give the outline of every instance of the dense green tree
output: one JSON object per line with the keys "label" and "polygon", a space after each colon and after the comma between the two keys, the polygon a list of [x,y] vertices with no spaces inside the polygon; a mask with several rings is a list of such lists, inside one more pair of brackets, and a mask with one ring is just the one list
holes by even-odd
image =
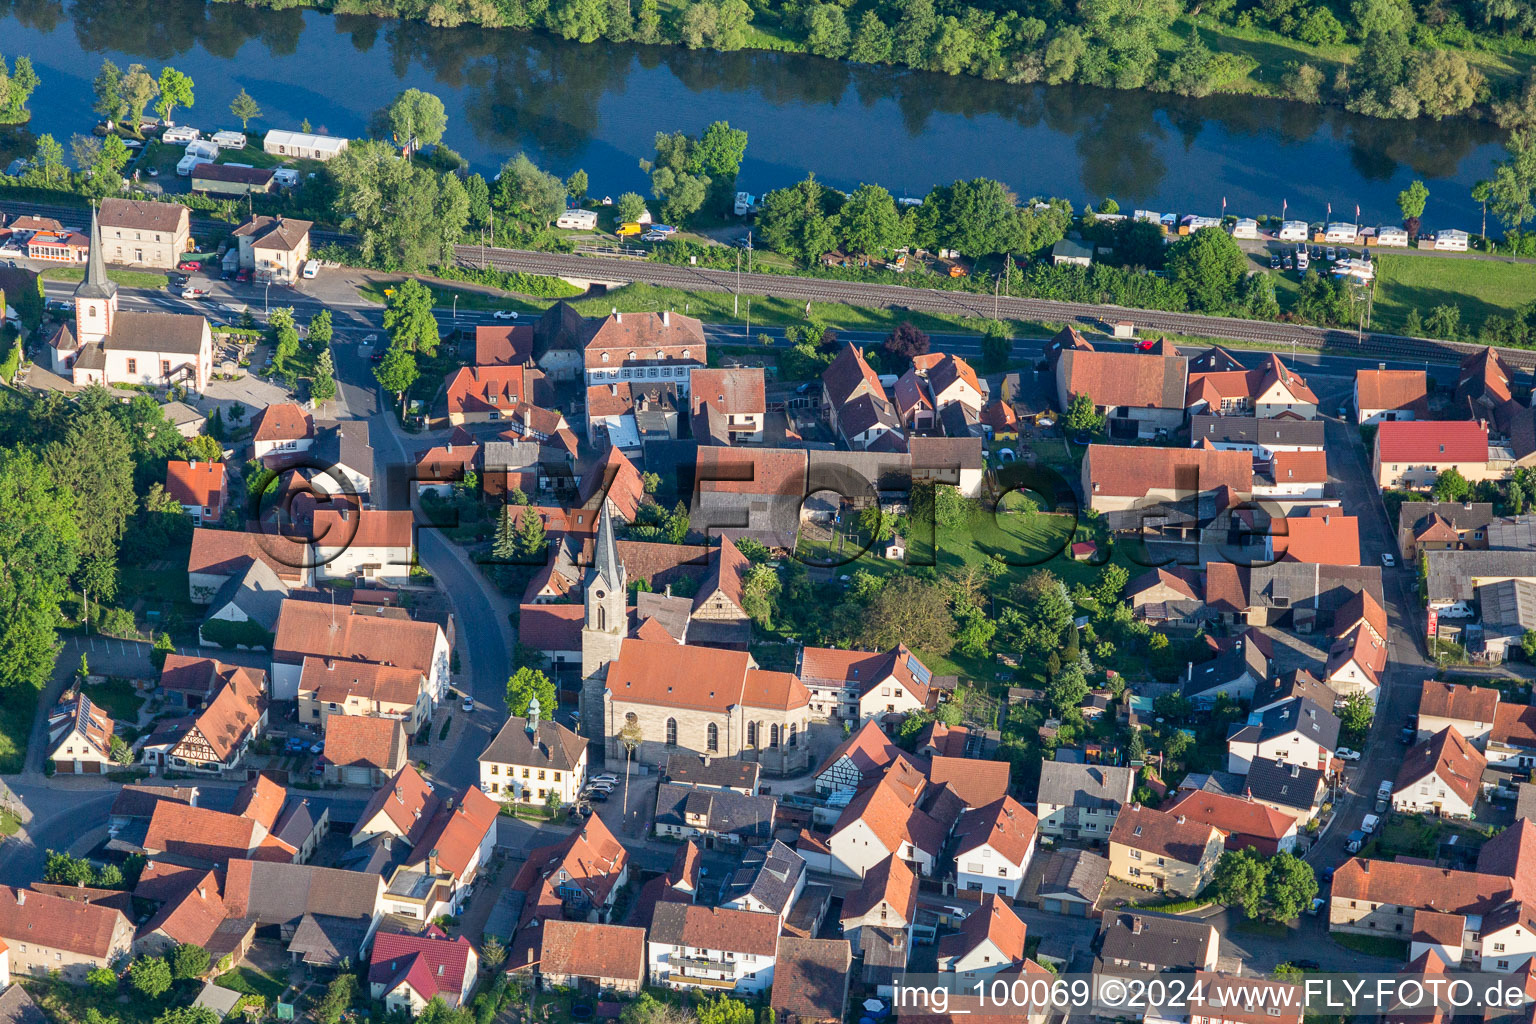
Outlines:
{"label": "dense green tree", "polygon": [[[462,206],[439,202],[445,184],[441,177],[409,160],[402,160],[387,143],[358,140],[325,166],[334,196],[333,207],[344,228],[357,234],[363,260],[417,273],[443,258],[443,239],[462,237],[468,215],[467,195]],[[451,222],[447,217],[462,218]]]}
{"label": "dense green tree", "polygon": [[340,1024],[343,1016],[350,1007],[357,991],[357,980],[354,974],[347,972],[339,973],[328,985],[324,995],[315,1006],[314,1013],[318,1024]]}
{"label": "dense green tree", "polygon": [[1219,859],[1214,875],[1216,899],[1227,906],[1240,908],[1248,918],[1260,918],[1265,906],[1267,873],[1265,863],[1256,857],[1252,849],[1224,851]]}
{"label": "dense green tree", "polygon": [[104,60],[93,82],[93,91],[95,99],[93,110],[109,121],[115,122],[121,120],[128,113],[128,103],[123,92],[123,72],[110,60]]}
{"label": "dense green tree", "polygon": [[374,371],[376,379],[384,389],[394,393],[403,404],[404,394],[419,377],[419,370],[414,353],[404,346],[397,344],[391,344],[382,361]]}
{"label": "dense green tree", "polygon": [[1536,130],[1518,130],[1513,132],[1506,144],[1508,156],[1496,165],[1494,176],[1486,181],[1487,208],[1509,228],[1517,229],[1536,216]]}
{"label": "dense green tree", "polygon": [[247,129],[250,121],[262,117],[262,111],[259,105],[249,93],[242,87],[231,102],[229,109],[232,115],[241,121],[243,131]]}
{"label": "dense green tree", "polygon": [[142,64],[134,63],[129,66],[120,83],[121,96],[126,106],[126,113],[131,123],[130,127],[134,134],[142,138],[141,122],[145,110],[158,93],[159,87],[156,81]]}
{"label": "dense green tree", "polygon": [[37,137],[33,159],[44,186],[49,188],[62,189],[68,185],[69,175],[63,147],[52,134],[45,133]]}
{"label": "dense green tree", "polygon": [[880,185],[861,184],[843,205],[837,221],[839,232],[849,253],[879,254],[899,247],[904,240],[904,226],[891,194]]}
{"label": "dense green tree", "polygon": [[566,184],[557,176],[541,169],[523,153],[519,153],[503,165],[495,205],[519,224],[530,230],[547,229],[564,210],[567,193]]}
{"label": "dense green tree", "polygon": [[608,25],[608,6],[605,0],[553,0],[548,18],[549,28],[566,38],[589,44],[602,36]]}
{"label": "dense green tree", "polygon": [[162,68],[158,83],[159,98],[156,103],[156,111],[163,120],[170,120],[177,106],[189,108],[194,106],[194,84],[192,79],[187,75],[170,66]]}
{"label": "dense green tree", "polygon": [[1277,921],[1288,922],[1296,920],[1311,904],[1318,892],[1318,884],[1312,866],[1287,850],[1268,860],[1266,866],[1265,902],[1267,915]]}
{"label": "dense green tree", "polygon": [[1407,83],[1418,102],[1421,113],[1437,120],[1466,111],[1475,102],[1484,83],[1483,75],[1460,53],[1443,49],[1433,49],[1416,53],[1410,63]]}
{"label": "dense green tree", "polygon": [[632,191],[621,194],[617,201],[617,213],[619,221],[625,223],[639,221],[646,211],[646,206],[644,197]]}
{"label": "dense green tree", "polygon": [[1184,287],[1194,308],[1210,311],[1226,308],[1233,300],[1238,282],[1242,279],[1247,263],[1247,257],[1234,239],[1220,228],[1208,227],[1199,230],[1175,243],[1170,249],[1166,265],[1173,280]]}
{"label": "dense green tree", "polygon": [[551,721],[558,706],[556,688],[544,672],[527,666],[519,667],[508,680],[506,692],[506,703],[509,713],[516,717],[526,717],[531,700],[537,698],[542,716]]}
{"label": "dense green tree", "polygon": [[273,342],[273,364],[280,372],[284,369],[286,361],[297,354],[300,340],[292,307],[281,307],[271,311],[268,322]]}
{"label": "dense green tree", "polygon": [[208,951],[197,945],[183,943],[178,945],[171,951],[170,958],[173,977],[177,980],[190,980],[200,978],[209,971],[210,959]]}
{"label": "dense green tree", "polygon": [[869,8],[861,15],[858,25],[852,32],[848,58],[854,62],[868,64],[882,64],[890,61],[894,39],[890,28],[875,10]]}
{"label": "dense green tree", "polygon": [[900,642],[943,656],[951,650],[954,643],[953,622],[943,590],[903,574],[885,585],[866,610],[858,627],[856,641],[858,646],[874,650],[888,650]]}
{"label": "dense green tree", "polygon": [[94,871],[88,860],[50,849],[46,853],[44,881],[51,884],[71,886],[89,886],[94,884]]}
{"label": "dense green tree", "polygon": [[[219,1024],[219,1017],[207,1006],[178,1006],[169,1008],[154,1019],[153,1024]],[[117,1019],[112,1017],[110,1020],[100,1022],[96,1024],[109,1024]],[[89,1019],[84,1024],[94,1024]]]}
{"label": "dense green tree", "polygon": [[805,14],[806,47],[811,53],[828,58],[840,58],[847,54],[852,39],[844,9],[835,3],[820,3],[811,7]]}
{"label": "dense green tree", "polygon": [[129,984],[141,995],[150,999],[157,999],[169,989],[173,981],[171,969],[164,959],[159,957],[142,956],[133,962],[128,971]]}
{"label": "dense green tree", "polygon": [[430,289],[418,279],[407,278],[396,285],[387,300],[383,320],[383,327],[389,336],[391,345],[400,345],[411,351],[433,355],[439,342],[438,325],[433,312],[434,299]]}
{"label": "dense green tree", "polygon": [[310,386],[310,397],[316,401],[323,403],[335,397],[338,389],[334,377],[334,363],[331,349],[327,344],[321,351],[317,361],[315,374]]}
{"label": "dense green tree", "polygon": [[27,108],[27,102],[39,84],[40,80],[29,57],[21,56],[16,59],[14,68],[8,71],[4,59],[0,56],[0,124],[22,124],[30,120],[30,112]]}
{"label": "dense green tree", "polygon": [[1063,417],[1063,424],[1067,431],[1075,435],[1099,433],[1104,427],[1105,416],[1097,410],[1091,397],[1085,393],[1073,396]]}
{"label": "dense green tree", "polygon": [[835,223],[828,214],[827,206],[832,197],[830,192],[811,175],[797,185],[772,191],[762,198],[757,222],[759,234],[772,249],[808,264],[816,262],[820,256],[836,247]]}
{"label": "dense green tree", "polygon": [[1440,473],[1436,479],[1432,492],[1434,500],[1440,502],[1462,502],[1469,499],[1471,492],[1471,485],[1456,467],[1452,466]]}
{"label": "dense green tree", "polygon": [[1342,728],[1347,737],[1355,744],[1363,742],[1367,735],[1374,717],[1375,707],[1373,702],[1362,693],[1354,693],[1345,698],[1339,713]]}
{"label": "dense green tree", "polygon": [[434,95],[415,88],[410,88],[401,92],[379,116],[379,123],[385,128],[395,144],[409,155],[421,147],[435,145],[440,142],[447,127],[447,115],[441,99]]}

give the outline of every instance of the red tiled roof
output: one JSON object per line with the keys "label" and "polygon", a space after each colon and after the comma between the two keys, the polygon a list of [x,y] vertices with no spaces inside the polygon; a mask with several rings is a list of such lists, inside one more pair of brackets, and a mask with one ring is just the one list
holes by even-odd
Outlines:
{"label": "red tiled roof", "polygon": [[312,694],[317,701],[345,706],[349,698],[356,697],[364,702],[364,714],[373,711],[372,704],[413,707],[425,686],[425,676],[418,670],[353,660],[305,657],[298,686],[300,694]]}
{"label": "red tiled roof", "polygon": [[257,416],[253,423],[253,441],[260,442],[297,440],[315,437],[315,426],[313,416],[296,403],[279,403],[265,407]]}
{"label": "red tiled roof", "polygon": [[945,839],[945,828],[928,814],[912,805],[899,787],[890,779],[882,779],[879,783],[860,791],[842,812],[832,831],[833,838],[860,820],[891,854],[897,854],[906,843],[936,858]]}
{"label": "red tiled roof", "polygon": [[531,378],[538,376],[536,371],[527,371],[521,366],[476,366],[461,368],[450,380],[446,389],[447,410],[451,414],[467,414],[491,412],[509,412],[520,403],[533,401]]}
{"label": "red tiled roof", "polygon": [[1036,816],[1010,797],[1005,796],[988,805],[966,811],[956,824],[955,833],[958,840],[957,853],[964,853],[986,844],[1016,865],[1022,864],[1028,854],[1034,841],[1038,822]]}
{"label": "red tiled roof", "polygon": [[760,368],[709,369],[699,368],[691,372],[689,396],[691,411],[695,416],[706,403],[724,414],[748,415],[766,413],[766,408],[764,371]]}
{"label": "red tiled roof", "polygon": [[524,365],[532,359],[535,329],[532,324],[511,326],[489,325],[476,326],[476,339],[475,363],[479,366],[502,365]]}
{"label": "red tiled roof", "polygon": [[1087,394],[1097,406],[1166,409],[1180,409],[1184,407],[1188,363],[1184,359],[1131,352],[1103,352],[1073,348],[1061,352],[1058,373],[1068,396]]}
{"label": "red tiled roof", "polygon": [[1525,705],[1501,704],[1497,709],[1490,738],[1495,741],[1513,746],[1536,748],[1536,707]]}
{"label": "red tiled roof", "polygon": [[818,776],[828,770],[845,756],[850,757],[866,777],[892,763],[900,753],[900,748],[891,742],[872,717],[844,740],[821,764],[812,775]]}
{"label": "red tiled roof", "polygon": [[948,784],[968,807],[979,808],[992,804],[1006,796],[1010,779],[1010,763],[1005,761],[972,759],[964,757],[933,756],[927,778],[936,785]]}
{"label": "red tiled roof", "polygon": [[699,492],[768,495],[798,502],[806,496],[808,455],[804,449],[751,448],[713,446],[698,449],[696,459],[695,478]]}
{"label": "red tiled roof", "polygon": [[1410,410],[1420,417],[1428,416],[1427,379],[1423,370],[1372,370],[1362,369],[1357,371],[1356,386],[1359,410]]}
{"label": "red tiled roof", "polygon": [[571,976],[592,979],[623,979],[642,982],[646,967],[646,933],[644,928],[563,920],[556,918],[543,923],[542,952],[539,970],[546,975]]}
{"label": "red tiled roof", "polygon": [[597,496],[604,493],[608,501],[612,502],[620,519],[633,522],[637,509],[644,499],[643,481],[633,463],[617,448],[610,448],[599,462],[583,475],[579,499],[583,508],[597,510]]}
{"label": "red tiled roof", "polygon": [[0,936],[28,941],[40,946],[102,959],[116,952],[127,953],[127,948],[113,949],[114,936],[127,932],[126,938],[131,938],[131,930],[119,927],[127,922],[121,911],[102,905],[66,899],[34,891],[25,891],[13,886],[2,886],[0,890]]}
{"label": "red tiled roof", "polygon": [[892,853],[867,871],[860,888],[844,897],[841,919],[846,920],[864,917],[883,900],[896,914],[910,924],[915,918],[919,880],[906,863]]}
{"label": "red tiled roof", "polygon": [[353,766],[366,766],[385,773],[396,772],[405,763],[406,739],[401,723],[394,719],[374,718],[365,716],[332,715],[327,718],[324,740],[324,753],[328,761],[340,767]]}
{"label": "red tiled roof", "polygon": [[380,932],[374,936],[368,979],[371,984],[382,984],[387,993],[405,981],[427,1001],[439,995],[451,1006],[456,1005],[461,995],[469,969],[472,948],[464,935],[452,940],[422,935]]}
{"label": "red tiled roof", "polygon": [[286,789],[264,773],[260,773],[244,785],[238,792],[233,807],[234,813],[254,820],[270,831],[273,827],[287,797]]}
{"label": "red tiled roof", "polygon": [[664,359],[681,359],[681,347],[689,348],[689,358],[701,365],[705,364],[706,344],[701,321],[672,311],[659,312],[630,312],[610,314],[597,324],[585,347],[588,367],[606,365],[595,361],[590,354],[607,349],[636,349],[636,360],[653,360],[658,349],[665,353]]}
{"label": "red tiled roof", "polygon": [[1379,425],[1376,440],[1380,461],[1391,463],[1436,464],[1459,463],[1486,463],[1488,456],[1487,430],[1482,424],[1471,421],[1414,421],[1386,421]]}
{"label": "red tiled roof", "polygon": [[1380,674],[1388,661],[1385,643],[1363,628],[1358,628],[1337,639],[1331,646],[1325,669],[1326,676],[1331,678],[1351,662],[1355,663],[1376,685],[1380,683]]}
{"label": "red tiled roof", "polygon": [[1388,625],[1387,615],[1381,606],[1368,591],[1363,588],[1352,593],[1339,607],[1334,616],[1334,627],[1341,635],[1362,621],[1373,630],[1379,639],[1386,639]]}
{"label": "red tiled roof", "polygon": [[167,465],[166,489],[173,499],[184,505],[204,507],[215,507],[221,505],[226,482],[224,464],[216,462],[169,461]]}
{"label": "red tiled roof", "polygon": [[1325,451],[1283,451],[1274,453],[1272,461],[1272,472],[1277,485],[1292,483],[1326,483],[1328,479],[1327,464],[1327,456]]}
{"label": "red tiled roof", "polygon": [[194,532],[187,567],[189,573],[219,576],[232,576],[243,572],[254,561],[263,561],[281,578],[291,582],[300,580],[307,557],[304,543],[277,535],[257,532],[196,528]]}
{"label": "red tiled roof", "polygon": [[439,802],[431,786],[420,774],[414,765],[407,764],[394,775],[392,779],[373,794],[353,829],[352,836],[356,839],[375,817],[383,813],[407,842],[414,846],[433,818]]}
{"label": "red tiled roof", "polygon": [[1433,775],[1469,806],[1475,803],[1480,790],[1482,775],[1487,766],[1486,758],[1451,725],[1413,748],[1405,755],[1396,780],[1396,791],[1401,792]]}
{"label": "red tiled roof", "polygon": [[721,711],[742,702],[750,658],[746,652],[663,643],[656,643],[630,638],[622,642],[619,656],[608,667],[607,687],[617,702],[634,702],[693,709]]}
{"label": "red tiled roof", "polygon": [[1500,708],[1500,692],[1494,688],[1455,684],[1434,680],[1427,680],[1422,684],[1418,709],[1419,715],[1469,722],[1492,724],[1495,720],[1495,714]]}
{"label": "red tiled roof", "polygon": [[1421,863],[1368,860],[1355,856],[1336,869],[1331,888],[1331,897],[1430,909],[1452,913],[1481,914],[1506,901],[1512,893],[1511,878],[1498,875],[1441,868]]}
{"label": "red tiled roof", "polygon": [[1006,903],[994,893],[987,893],[982,898],[981,905],[967,916],[956,933],[945,936],[938,944],[939,957],[960,957],[990,940],[1009,964],[1024,960],[1026,944],[1026,926]]}
{"label": "red tiled roof", "polygon": [[1313,515],[1271,519],[1270,527],[1274,552],[1279,560],[1313,564],[1360,565],[1360,552],[1358,518],[1335,513],[1319,516]]}
{"label": "red tiled roof", "polygon": [[1210,492],[1222,487],[1244,494],[1252,492],[1252,456],[1247,452],[1189,448],[1155,448],[1093,444],[1089,446],[1086,457],[1090,471],[1091,494],[1133,497],[1143,497],[1151,491]]}
{"label": "red tiled roof", "polygon": [[1110,834],[1110,841],[1141,851],[1150,852],[1187,864],[1199,864],[1207,849],[1212,836],[1220,833],[1213,826],[1180,816],[1170,811],[1166,812],[1139,805],[1133,805],[1121,811]]}
{"label": "red tiled roof", "polygon": [[1193,821],[1215,827],[1240,843],[1243,836],[1278,841],[1295,830],[1296,823],[1294,817],[1262,804],[1226,794],[1203,791],[1186,791],[1167,809]]}
{"label": "red tiled roof", "polygon": [[580,651],[582,642],[582,631],[585,621],[585,608],[579,604],[522,604],[519,610],[518,637],[521,643],[540,651]]}
{"label": "red tiled roof", "polygon": [[409,510],[349,509],[317,508],[311,517],[309,535],[313,537],[316,544],[324,548],[383,548],[410,549],[413,544],[414,513]]}
{"label": "red tiled roof", "polygon": [[433,671],[433,656],[441,630],[434,622],[351,614],[322,602],[291,600],[282,602],[273,650],[275,662],[300,665],[305,655],[358,659],[412,668],[428,675]]}
{"label": "red tiled roof", "polygon": [[144,849],[152,854],[162,852],[219,864],[233,858],[245,857],[261,843],[262,829],[258,822],[250,818],[209,809],[166,801],[156,804],[144,842]]}
{"label": "red tiled roof", "polygon": [[457,799],[441,806],[418,843],[413,848],[412,863],[424,861],[432,850],[436,850],[438,864],[462,881],[473,866],[476,852],[487,835],[494,827],[500,805],[475,786],[469,786],[460,793]]}

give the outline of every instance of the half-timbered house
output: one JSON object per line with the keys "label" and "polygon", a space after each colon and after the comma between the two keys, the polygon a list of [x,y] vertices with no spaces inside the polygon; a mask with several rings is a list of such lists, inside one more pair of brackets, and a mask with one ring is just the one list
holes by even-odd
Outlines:
{"label": "half-timbered house", "polygon": [[267,723],[266,675],[262,670],[242,666],[227,665],[209,659],[211,670],[218,680],[214,694],[204,707],[193,715],[160,722],[143,747],[142,762],[154,767],[213,773],[229,770],[238,766],[250,742],[264,733]]}

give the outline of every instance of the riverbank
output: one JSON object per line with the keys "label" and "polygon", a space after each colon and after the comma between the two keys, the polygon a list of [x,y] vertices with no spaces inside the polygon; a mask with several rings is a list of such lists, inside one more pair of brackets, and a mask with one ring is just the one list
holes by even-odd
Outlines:
{"label": "riverbank", "polygon": [[[438,0],[426,9],[405,0],[299,0],[298,6],[345,17],[411,18],[435,30],[465,26],[549,33],[582,44],[626,42],[719,52],[751,51],[801,54],[859,65],[883,65],[1014,84],[1075,84],[1189,96],[1240,95],[1339,106],[1373,117],[1391,119],[1454,115],[1493,121],[1492,102],[1513,96],[1536,64],[1536,41],[1492,30],[1491,24],[1457,23],[1454,16],[1436,28],[1407,22],[1405,40],[1419,54],[1438,53],[1437,74],[1420,75],[1406,65],[1398,81],[1345,84],[1363,49],[1361,26],[1343,23],[1325,7],[1266,26],[1262,7],[1218,18],[1199,14],[1160,20],[1155,14],[1117,19],[1113,28],[1045,13],[1036,16],[1030,4],[1000,16],[990,7],[951,3],[941,17],[924,4],[751,6],[744,0],[647,0],[621,8],[585,0],[508,0],[491,6],[467,0]],[[230,0],[248,7],[271,8],[273,0]],[[1466,77],[1470,88],[1453,84]]]}

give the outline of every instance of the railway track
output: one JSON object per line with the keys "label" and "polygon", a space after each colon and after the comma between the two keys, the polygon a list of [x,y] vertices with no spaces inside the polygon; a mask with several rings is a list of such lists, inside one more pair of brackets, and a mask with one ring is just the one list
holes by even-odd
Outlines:
{"label": "railway track", "polygon": [[[999,298],[994,307],[1003,318],[1083,324],[1128,321],[1144,332],[1219,338],[1394,360],[1453,363],[1485,346],[1375,332],[1362,332],[1211,316],[1029,298]],[[995,303],[987,296],[961,292],[753,273],[739,275],[740,290],[778,297],[991,318]],[[590,279],[600,277],[686,289],[731,292],[737,289],[738,276],[733,272],[649,262],[643,263],[571,255],[495,249],[485,251],[484,259],[496,269]],[[1536,353],[1517,349],[1498,350],[1512,368],[1536,372]],[[457,247],[458,262],[467,266],[481,266],[482,249],[472,246]]]}
{"label": "railway track", "polygon": [[[758,273],[742,273],[610,257],[545,253],[462,245],[454,249],[460,266],[479,267],[486,263],[496,269],[585,279],[604,278],[684,289],[731,293],[739,281],[742,291],[802,301],[828,302],[984,318],[993,316],[994,301],[983,294]],[[1319,327],[1041,299],[1004,297],[997,300],[994,308],[1002,318],[1091,325],[1128,320],[1143,332],[1220,338],[1282,348],[1287,346],[1367,358],[1453,363],[1483,347],[1475,344]],[[8,201],[0,194],[0,213],[50,217],[66,222],[84,217],[84,207]],[[1536,352],[1501,347],[1500,354],[1513,369],[1536,373]],[[194,215],[191,220],[193,232],[227,232],[228,223]],[[352,237],[340,232],[312,230],[314,243],[349,242]]]}

